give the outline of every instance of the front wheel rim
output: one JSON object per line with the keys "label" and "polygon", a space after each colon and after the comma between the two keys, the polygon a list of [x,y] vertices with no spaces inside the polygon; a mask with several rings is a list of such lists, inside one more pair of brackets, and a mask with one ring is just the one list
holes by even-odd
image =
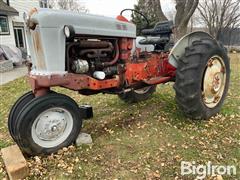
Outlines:
{"label": "front wheel rim", "polygon": [[226,68],[225,64],[223,60],[220,56],[212,56],[208,61],[204,74],[203,79],[203,83],[202,92],[204,104],[209,108],[213,108],[217,106],[221,100],[224,93],[225,88],[226,84]]}
{"label": "front wheel rim", "polygon": [[70,112],[67,110],[63,108],[57,107],[53,107],[55,108],[50,108],[46,110],[40,114],[38,116],[33,123],[31,130],[32,138],[35,143],[42,147],[47,148],[52,148],[57,146],[63,143],[68,138],[72,131],[73,127],[73,118]]}

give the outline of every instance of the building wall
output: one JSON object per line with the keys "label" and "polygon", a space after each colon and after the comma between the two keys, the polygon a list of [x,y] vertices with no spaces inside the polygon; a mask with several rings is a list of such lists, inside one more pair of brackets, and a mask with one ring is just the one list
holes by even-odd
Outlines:
{"label": "building wall", "polygon": [[9,46],[15,46],[15,40],[14,36],[13,27],[12,20],[13,16],[8,16],[8,20],[9,24],[10,35],[0,35],[0,44],[6,45]]}
{"label": "building wall", "polygon": [[9,0],[10,4],[10,6],[14,8],[19,12],[19,17],[15,16],[13,20],[17,22],[24,22],[23,18],[23,14],[24,12],[28,13],[31,9],[35,7],[38,8],[39,8],[39,0]]}
{"label": "building wall", "polygon": [[[33,8],[36,7],[34,8],[38,8],[40,7],[39,0],[9,0],[10,6],[14,8],[19,12],[19,16],[17,16],[13,17],[13,21],[16,22],[24,22],[23,16],[24,12],[27,13]],[[30,55],[28,50],[29,48],[29,47],[26,37],[26,32],[25,34],[25,39],[27,50],[28,55]]]}
{"label": "building wall", "polygon": [[[18,23],[23,25],[24,20],[23,19],[23,14],[24,12],[28,13],[33,7],[39,8],[39,0],[9,0],[10,6],[14,8],[19,12],[19,16],[8,16],[9,26],[10,31],[10,35],[1,35],[0,38],[0,44],[11,46],[16,46],[14,34],[13,27],[14,22]],[[27,49],[29,49],[28,46],[27,40],[25,40],[26,42]],[[26,38],[26,33],[25,36]]]}

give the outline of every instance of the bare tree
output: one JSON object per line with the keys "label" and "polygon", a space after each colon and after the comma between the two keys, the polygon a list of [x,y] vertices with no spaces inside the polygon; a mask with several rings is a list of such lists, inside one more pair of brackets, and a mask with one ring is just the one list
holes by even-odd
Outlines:
{"label": "bare tree", "polygon": [[49,0],[48,3],[49,1],[49,6],[54,8],[58,8],[68,10],[79,12],[88,12],[88,9],[82,4],[75,0]]}
{"label": "bare tree", "polygon": [[240,26],[240,0],[201,0],[199,4],[198,10],[200,14],[203,24],[207,26],[210,34],[219,40],[223,31],[227,29],[233,29]]}
{"label": "bare tree", "polygon": [[189,22],[199,3],[199,0],[175,0],[176,4],[176,9],[175,24],[177,28],[177,37],[178,39],[187,33],[188,25]]}
{"label": "bare tree", "polygon": [[82,12],[86,12],[88,11],[85,6],[81,5],[80,3],[75,0],[76,1],[72,0],[58,0],[58,4],[61,9],[64,9],[73,11]]}

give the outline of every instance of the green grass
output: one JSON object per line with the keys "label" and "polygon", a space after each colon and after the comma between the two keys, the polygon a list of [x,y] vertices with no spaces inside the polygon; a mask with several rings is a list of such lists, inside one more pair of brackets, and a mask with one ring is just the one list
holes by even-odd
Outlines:
{"label": "green grass", "polygon": [[[60,88],[55,88],[54,90],[68,95],[75,99],[79,104],[92,104],[94,111],[94,118],[89,121],[85,121],[82,131],[91,134],[94,142],[93,146],[87,146],[72,148],[67,152],[61,153],[47,157],[41,158],[41,164],[34,157],[29,159],[30,169],[30,173],[29,179],[49,178],[58,179],[157,179],[173,179],[177,177],[184,179],[194,179],[190,176],[180,177],[180,163],[182,160],[187,161],[195,161],[201,165],[210,161],[214,164],[220,164],[233,165],[237,166],[237,177],[231,177],[225,176],[224,179],[232,179],[240,177],[240,122],[240,95],[239,91],[240,83],[240,55],[234,54],[231,57],[232,72],[231,77],[231,83],[229,94],[219,115],[207,121],[194,121],[187,119],[177,106],[174,99],[175,95],[171,84],[163,85],[159,85],[156,93],[147,101],[132,105],[124,104],[117,96],[100,94],[94,96],[86,97],[79,95],[75,92]],[[14,143],[8,134],[7,125],[7,118],[10,108],[13,104],[22,94],[30,89],[23,77],[12,82],[0,87],[0,95],[1,99],[0,108],[0,149]],[[0,180],[6,175],[0,164]]]}

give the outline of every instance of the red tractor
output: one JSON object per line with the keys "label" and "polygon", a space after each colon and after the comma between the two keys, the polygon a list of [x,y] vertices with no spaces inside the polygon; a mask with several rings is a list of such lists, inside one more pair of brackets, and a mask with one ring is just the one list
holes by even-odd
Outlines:
{"label": "red tractor", "polygon": [[[116,19],[77,13],[44,9],[33,9],[25,19],[28,43],[30,47],[32,61],[29,70],[28,77],[32,90],[18,99],[11,110],[8,123],[10,133],[23,152],[30,155],[47,154],[54,153],[59,149],[73,143],[77,137],[82,126],[82,120],[91,116],[92,112],[91,107],[79,106],[71,97],[51,91],[51,87],[59,86],[76,91],[84,95],[91,95],[99,93],[117,94],[124,101],[133,103],[145,100],[155,92],[157,85],[173,81],[176,94],[177,103],[187,117],[194,119],[208,119],[219,112],[228,91],[230,74],[229,59],[223,46],[205,32],[196,32],[186,35],[173,46],[170,38],[174,27],[171,21],[157,23],[153,29],[142,29],[143,37],[136,37],[136,26],[120,14]],[[143,16],[147,20],[143,14],[136,12]]]}

